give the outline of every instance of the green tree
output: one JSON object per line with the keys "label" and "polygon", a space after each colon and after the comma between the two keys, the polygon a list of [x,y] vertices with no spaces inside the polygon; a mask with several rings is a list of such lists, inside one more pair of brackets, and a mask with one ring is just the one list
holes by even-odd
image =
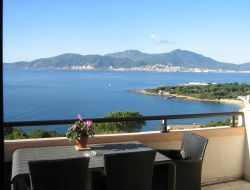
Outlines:
{"label": "green tree", "polygon": [[211,127],[226,126],[230,126],[231,124],[231,120],[229,119],[227,119],[223,121],[211,121],[201,126],[201,127],[205,128],[206,127]]}
{"label": "green tree", "polygon": [[27,139],[28,137],[28,135],[19,128],[12,128],[12,132],[10,134],[10,130],[7,134],[6,133],[4,138],[7,140],[22,139]]}
{"label": "green tree", "polygon": [[61,137],[65,136],[64,134],[56,132],[57,131],[51,131],[41,130],[39,129],[33,130],[29,132],[24,132],[19,128],[12,128],[11,132],[10,130],[6,133],[4,138],[7,140],[21,139],[36,138],[42,138],[57,137]]}
{"label": "green tree", "polygon": [[[119,133],[139,132],[143,125],[145,125],[145,121],[125,121],[123,122],[111,122],[99,123],[93,124],[92,128],[93,127],[96,134],[104,134]],[[143,116],[138,112],[132,112],[125,111],[121,112],[112,112],[104,116],[106,118],[110,118],[129,117],[138,117]]]}
{"label": "green tree", "polygon": [[5,127],[4,130],[4,135],[8,135],[12,133],[14,133],[12,132],[16,129],[13,127]]}
{"label": "green tree", "polygon": [[37,130],[33,130],[27,133],[29,139],[30,138],[44,138],[55,137],[66,136],[63,134],[61,134],[55,131],[45,131],[47,130],[35,129]]}

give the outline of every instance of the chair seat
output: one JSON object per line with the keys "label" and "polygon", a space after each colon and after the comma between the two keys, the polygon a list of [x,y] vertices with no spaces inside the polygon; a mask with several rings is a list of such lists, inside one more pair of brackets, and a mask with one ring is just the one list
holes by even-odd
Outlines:
{"label": "chair seat", "polygon": [[[182,146],[180,150],[156,150],[164,155],[172,159],[176,166],[176,190],[201,190],[201,177],[202,163],[206,147],[208,140],[205,138],[195,134],[188,132],[184,132],[183,140],[182,142]],[[167,181],[170,179],[168,177],[170,172],[168,166],[166,165],[164,166],[159,166],[154,169],[154,183],[159,183],[162,187],[159,189],[168,189]]]}

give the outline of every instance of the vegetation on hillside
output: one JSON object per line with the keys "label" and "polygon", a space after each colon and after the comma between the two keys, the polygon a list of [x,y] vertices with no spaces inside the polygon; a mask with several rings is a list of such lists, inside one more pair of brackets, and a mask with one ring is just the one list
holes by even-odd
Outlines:
{"label": "vegetation on hillside", "polygon": [[250,85],[248,84],[231,83],[217,84],[213,84],[209,83],[208,85],[191,85],[171,86],[162,86],[157,88],[151,89],[146,89],[147,92],[152,93],[159,93],[159,91],[162,91],[166,93],[173,94],[182,95],[200,99],[220,100],[221,99],[237,99],[238,96],[242,96],[249,95],[250,93]]}
{"label": "vegetation on hillside", "polygon": [[226,126],[231,126],[231,120],[229,119],[227,119],[223,121],[211,121],[203,125],[200,126],[203,128],[207,127],[211,127]]}

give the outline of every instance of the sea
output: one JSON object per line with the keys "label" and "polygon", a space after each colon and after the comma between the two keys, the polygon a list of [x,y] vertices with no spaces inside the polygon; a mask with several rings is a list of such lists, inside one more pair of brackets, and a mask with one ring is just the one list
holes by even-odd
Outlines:
{"label": "sea", "polygon": [[[199,82],[206,83],[210,82],[217,83],[230,83],[234,82],[250,84],[250,74],[242,73],[209,73],[179,72],[153,72],[131,71],[112,71],[94,70],[90,71],[70,70],[43,70],[21,69],[10,69],[4,68],[4,121],[25,121],[48,120],[72,119],[76,118],[77,114],[81,114],[85,118],[91,118],[102,117],[107,113],[119,111],[135,111],[140,113],[145,116],[164,115],[205,113],[224,112],[238,111],[240,109],[239,105],[214,102],[206,102],[174,98],[168,99],[164,97],[140,94],[132,92],[137,89],[141,89],[152,88],[164,85],[171,85],[186,84],[190,82]],[[204,124],[210,121],[224,120],[226,117],[217,118],[181,119],[168,121],[168,124]],[[58,126],[49,126],[23,127],[23,131],[29,131],[35,129],[53,130],[64,133],[70,125],[60,125]],[[151,131],[160,130],[161,126],[161,121],[148,121],[141,131]]]}

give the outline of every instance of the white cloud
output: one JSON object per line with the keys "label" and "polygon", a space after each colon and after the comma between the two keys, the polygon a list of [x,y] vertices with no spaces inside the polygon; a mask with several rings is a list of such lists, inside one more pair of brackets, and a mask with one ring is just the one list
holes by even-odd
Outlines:
{"label": "white cloud", "polygon": [[159,37],[157,35],[153,34],[152,34],[149,36],[151,40],[152,39],[154,41],[160,41]]}
{"label": "white cloud", "polygon": [[173,41],[169,41],[161,38],[157,35],[155,34],[150,34],[149,37],[151,40],[161,44],[174,44],[174,42]]}

